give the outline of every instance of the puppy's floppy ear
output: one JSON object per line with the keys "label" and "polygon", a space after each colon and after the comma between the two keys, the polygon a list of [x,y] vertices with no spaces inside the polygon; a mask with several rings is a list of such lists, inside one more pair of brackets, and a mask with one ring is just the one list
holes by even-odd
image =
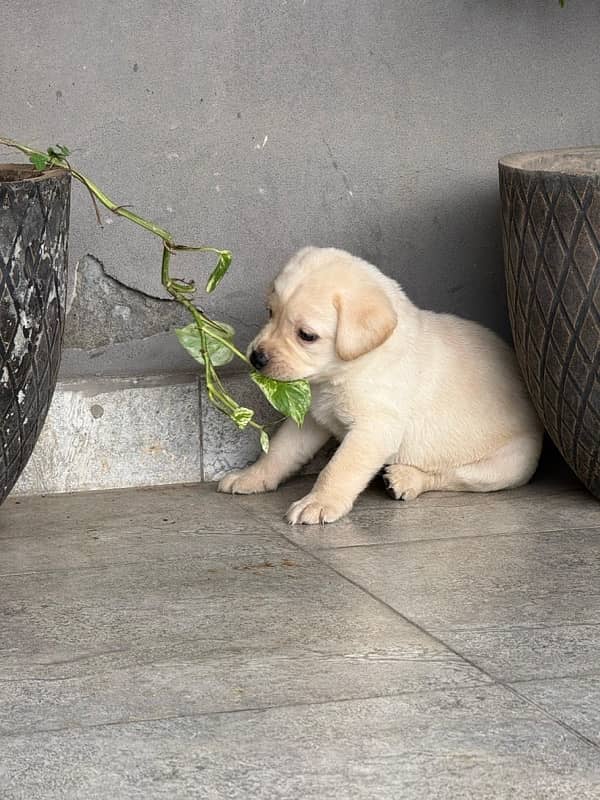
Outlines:
{"label": "puppy's floppy ear", "polygon": [[389,298],[380,286],[372,285],[355,286],[347,292],[341,292],[334,297],[334,304],[338,313],[336,337],[336,350],[340,359],[347,361],[355,359],[379,346],[391,335],[397,324],[397,315]]}

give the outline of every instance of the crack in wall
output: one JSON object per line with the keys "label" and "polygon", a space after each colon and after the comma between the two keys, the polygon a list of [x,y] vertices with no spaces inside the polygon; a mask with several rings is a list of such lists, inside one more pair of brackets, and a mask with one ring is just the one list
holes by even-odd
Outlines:
{"label": "crack in wall", "polygon": [[129,286],[120,280],[108,274],[100,260],[88,253],[77,264],[71,292],[67,304],[67,316],[64,339],[64,348],[91,350],[103,347],[147,338],[170,331],[189,322],[187,311],[170,298],[155,296]]}

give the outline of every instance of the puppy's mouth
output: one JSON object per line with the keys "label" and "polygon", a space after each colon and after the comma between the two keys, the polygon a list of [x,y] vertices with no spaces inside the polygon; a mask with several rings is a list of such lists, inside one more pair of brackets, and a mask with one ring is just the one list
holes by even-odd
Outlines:
{"label": "puppy's mouth", "polygon": [[248,348],[248,357],[253,368],[258,372],[268,377],[281,381],[291,381],[304,379],[306,375],[296,373],[291,370],[274,355],[270,353],[263,348]]}

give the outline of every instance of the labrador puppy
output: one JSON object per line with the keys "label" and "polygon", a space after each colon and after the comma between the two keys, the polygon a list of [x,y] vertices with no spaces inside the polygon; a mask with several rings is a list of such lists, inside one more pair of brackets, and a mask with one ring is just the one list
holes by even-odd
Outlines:
{"label": "labrador puppy", "polygon": [[495,334],[476,323],[450,315],[421,310],[410,301],[398,284],[370,264],[339,249],[308,247],[299,251],[276,278],[268,299],[269,320],[248,348],[252,365],[266,375],[283,380],[304,378],[310,382],[313,397],[310,411],[301,428],[288,418],[273,438],[269,452],[248,468],[230,473],[219,482],[218,491],[243,494],[271,491],[308,461],[332,435],[342,442],[308,494],[290,506],[286,514],[288,522],[310,524],[332,522],[348,513],[357,497],[383,466],[387,489],[395,499],[411,500],[430,490],[488,492],[526,484],[537,467],[542,441],[542,427],[527,396],[511,349]]}

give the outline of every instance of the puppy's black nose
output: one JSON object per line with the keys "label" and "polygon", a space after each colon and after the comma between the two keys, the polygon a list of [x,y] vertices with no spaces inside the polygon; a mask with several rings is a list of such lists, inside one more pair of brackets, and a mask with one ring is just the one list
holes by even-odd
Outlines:
{"label": "puppy's black nose", "polygon": [[269,360],[269,358],[266,353],[262,349],[258,348],[253,350],[250,355],[250,361],[252,365],[256,370],[260,370],[265,367]]}

